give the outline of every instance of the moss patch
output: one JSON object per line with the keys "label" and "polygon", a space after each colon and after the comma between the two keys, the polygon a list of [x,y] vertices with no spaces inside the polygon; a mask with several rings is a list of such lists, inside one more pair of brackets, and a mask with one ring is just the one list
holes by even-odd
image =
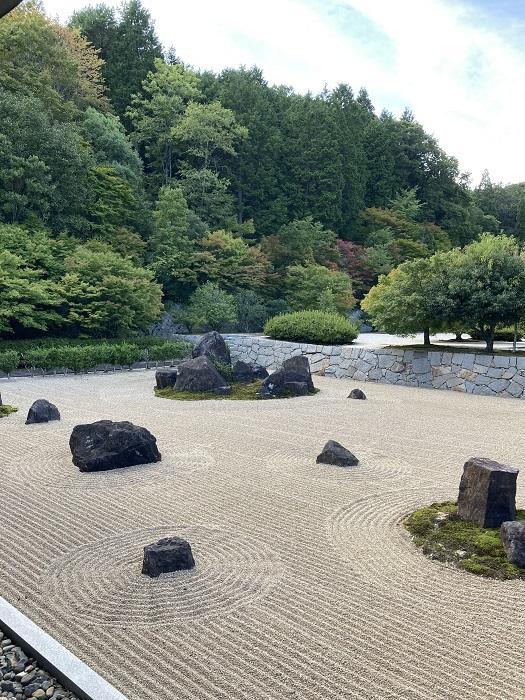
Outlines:
{"label": "moss patch", "polygon": [[5,417],[12,413],[16,412],[18,409],[15,407],[9,405],[3,404],[1,405],[0,406],[0,418]]}
{"label": "moss patch", "polygon": [[[482,528],[474,524],[459,519],[457,515],[457,504],[453,502],[435,503],[417,510],[405,520],[404,525],[411,534],[416,545],[422,548],[423,552],[431,558],[452,563],[458,568],[477,575],[498,579],[525,578],[525,570],[508,563],[500,538],[499,528]],[[516,519],[525,521],[525,510],[518,510]]]}
{"label": "moss patch", "polygon": [[[155,394],[157,397],[174,400],[192,401],[205,400],[265,400],[257,395],[263,381],[259,380],[252,383],[231,383],[232,390],[231,394],[225,395],[216,394],[215,392],[199,392],[175,391],[171,386],[160,390],[155,388]],[[279,397],[280,398],[292,398],[292,394],[291,396]],[[318,393],[319,389],[315,389],[313,393]]]}

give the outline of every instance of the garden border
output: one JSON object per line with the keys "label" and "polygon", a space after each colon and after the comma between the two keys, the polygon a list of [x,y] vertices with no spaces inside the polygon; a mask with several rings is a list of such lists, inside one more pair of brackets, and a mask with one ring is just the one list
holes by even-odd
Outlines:
{"label": "garden border", "polygon": [[74,693],[82,700],[129,700],[124,695],[77,657],[2,597],[0,595],[0,626],[16,644],[27,651],[35,658],[66,688]]}

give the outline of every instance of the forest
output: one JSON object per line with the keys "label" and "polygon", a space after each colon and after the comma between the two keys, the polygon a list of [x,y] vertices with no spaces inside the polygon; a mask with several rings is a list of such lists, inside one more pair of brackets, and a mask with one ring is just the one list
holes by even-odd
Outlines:
{"label": "forest", "polygon": [[46,15],[40,2],[27,2],[0,22],[0,338],[30,338],[45,334],[70,337],[119,337],[146,330],[166,311],[190,329],[260,330],[267,318],[282,312],[318,309],[346,313],[357,305],[380,278],[402,263],[429,258],[472,243],[483,233],[503,233],[525,241],[525,183],[506,185],[492,182],[487,171],[476,186],[407,109],[399,118],[388,112],[377,113],[365,89],[343,84],[319,94],[298,94],[290,87],[269,85],[258,67],[231,67],[217,74],[192,68],[171,48],[161,47],[151,17],[139,0],[128,0],[117,11],[101,3],[74,13],[65,27]]}

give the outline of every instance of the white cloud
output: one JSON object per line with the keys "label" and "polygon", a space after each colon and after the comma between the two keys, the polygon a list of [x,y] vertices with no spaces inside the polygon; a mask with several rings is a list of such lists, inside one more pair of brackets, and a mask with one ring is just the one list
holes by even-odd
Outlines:
{"label": "white cloud", "polygon": [[[330,87],[344,80],[356,88],[366,86],[377,108],[398,111],[401,105],[409,106],[426,129],[435,134],[446,151],[458,157],[461,167],[472,171],[474,183],[486,166],[494,178],[509,181],[525,180],[525,141],[522,137],[521,116],[525,110],[525,56],[505,43],[504,37],[491,28],[476,26],[466,6],[441,0],[344,0],[316,2],[312,0],[226,0],[221,3],[211,0],[173,1],[143,0],[155,19],[160,38],[166,46],[173,44],[183,60],[197,67],[218,70],[230,66],[259,64],[270,83],[288,84],[300,91],[319,91],[326,82]],[[363,43],[362,24],[354,32],[351,20],[338,25],[337,16],[344,9],[363,16],[375,30],[369,46]],[[82,0],[45,0],[48,11],[65,19],[74,9],[87,4]],[[380,35],[388,46],[388,61],[383,50],[374,52]]]}

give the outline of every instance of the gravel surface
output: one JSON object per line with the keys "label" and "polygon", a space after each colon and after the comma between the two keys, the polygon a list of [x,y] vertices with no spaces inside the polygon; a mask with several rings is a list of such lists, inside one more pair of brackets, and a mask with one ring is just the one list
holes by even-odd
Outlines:
{"label": "gravel surface", "polygon": [[25,653],[22,648],[14,644],[0,629],[0,700],[4,700],[12,698],[18,700],[25,700],[29,698],[39,698],[43,700],[60,700],[64,699],[79,700],[74,694],[66,690],[30,656]]}
{"label": "gravel surface", "polygon": [[[21,379],[0,382],[4,401],[19,406],[19,412],[0,421],[0,476],[2,509],[0,520],[0,594],[132,700],[524,700],[523,640],[525,635],[525,582],[485,580],[426,558],[413,544],[401,524],[403,517],[424,504],[456,498],[464,461],[475,454],[525,469],[524,404],[519,401],[317,377],[318,395],[279,401],[166,401],[153,396],[154,373],[145,371],[112,375]],[[162,462],[103,473],[82,474],[72,463],[68,442],[74,424],[102,419],[130,420],[156,435]],[[144,545],[175,535],[190,542],[197,566],[153,579],[141,574]],[[347,469],[314,462],[328,439],[339,441],[359,458],[359,465]],[[41,425],[24,425],[26,411],[36,398],[46,398],[58,407],[63,420]],[[525,473],[518,477],[518,507],[525,506]],[[367,401],[353,401],[346,397],[355,386],[365,389]]]}

